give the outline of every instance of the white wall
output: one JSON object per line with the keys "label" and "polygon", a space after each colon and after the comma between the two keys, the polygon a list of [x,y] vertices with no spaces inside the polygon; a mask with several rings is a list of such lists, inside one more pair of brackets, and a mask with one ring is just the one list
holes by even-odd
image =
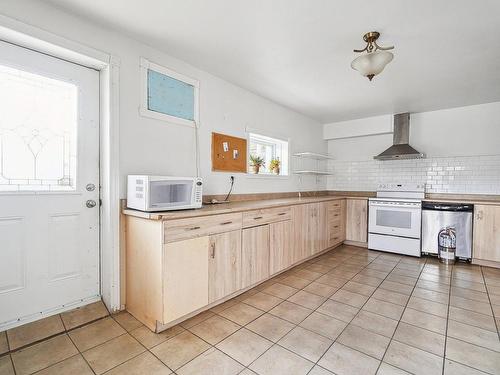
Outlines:
{"label": "white wall", "polygon": [[[373,157],[392,145],[392,133],[386,134],[386,120],[383,116],[333,124],[324,125],[324,138],[354,135],[354,138],[328,139],[328,150],[335,158],[331,165],[335,175],[328,179],[328,189],[370,191],[376,190],[378,183],[399,182],[426,182],[428,192],[443,193],[500,194],[500,102],[492,103],[430,112],[410,114],[410,144],[419,151],[425,153],[428,158],[421,160],[376,161]],[[378,129],[379,135],[360,136],[358,129]]]}
{"label": "white wall", "polygon": [[[63,12],[41,2],[28,0],[1,0],[0,13],[45,30],[118,57],[120,61],[120,155],[121,197],[125,196],[125,178],[127,174],[140,173],[183,176],[195,174],[194,141],[193,129],[139,116],[138,111],[140,100],[140,75],[139,64],[141,56],[200,81],[200,122],[201,174],[205,181],[205,194],[225,193],[229,185],[229,174],[211,172],[210,147],[212,130],[245,138],[245,127],[261,129],[290,138],[291,152],[307,150],[326,152],[326,143],[322,138],[322,126],[315,121],[247,91],[210,74],[200,70],[146,45]],[[272,179],[268,178],[254,178],[237,173],[234,193],[255,192],[290,191],[324,188],[324,183],[317,184],[315,178],[305,178],[300,187],[298,177]]]}

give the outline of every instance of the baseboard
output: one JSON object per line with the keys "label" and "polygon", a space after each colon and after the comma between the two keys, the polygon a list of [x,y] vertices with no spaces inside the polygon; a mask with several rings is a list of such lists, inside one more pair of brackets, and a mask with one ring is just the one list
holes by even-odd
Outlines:
{"label": "baseboard", "polygon": [[500,268],[500,262],[485,260],[473,258],[472,260],[472,264],[489,267],[496,268]]}
{"label": "baseboard", "polygon": [[343,243],[343,244],[348,245],[360,247],[368,248],[368,243],[366,242],[362,242],[346,240]]}

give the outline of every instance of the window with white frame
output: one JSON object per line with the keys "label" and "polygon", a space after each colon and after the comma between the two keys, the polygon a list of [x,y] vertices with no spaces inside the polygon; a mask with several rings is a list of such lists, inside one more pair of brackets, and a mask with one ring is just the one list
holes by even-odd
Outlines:
{"label": "window with white frame", "polygon": [[196,80],[151,62],[142,58],[141,63],[142,97],[141,102],[141,115],[183,125],[193,126],[199,123],[198,119],[199,107],[199,82]]}
{"label": "window with white frame", "polygon": [[248,168],[248,173],[273,176],[288,176],[289,172],[288,141],[271,137],[264,135],[250,132],[248,138],[248,147],[249,155],[248,159],[249,163]]}

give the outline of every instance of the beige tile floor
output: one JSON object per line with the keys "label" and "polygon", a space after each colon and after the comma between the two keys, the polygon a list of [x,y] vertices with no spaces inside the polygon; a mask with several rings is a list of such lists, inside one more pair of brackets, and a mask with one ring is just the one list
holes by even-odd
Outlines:
{"label": "beige tile floor", "polygon": [[101,303],[0,334],[0,370],[0,374],[166,374],[242,374],[277,375],[284,374],[337,375],[348,374],[500,374],[500,270],[463,264],[446,267],[431,258],[419,259],[370,251],[344,245],[280,275],[233,299],[160,334],[154,334],[126,312],[108,317]]}

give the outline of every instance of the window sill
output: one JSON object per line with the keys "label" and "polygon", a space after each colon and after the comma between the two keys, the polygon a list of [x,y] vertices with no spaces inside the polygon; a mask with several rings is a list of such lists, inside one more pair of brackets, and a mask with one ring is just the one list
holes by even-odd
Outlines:
{"label": "window sill", "polygon": [[290,175],[280,175],[264,174],[260,174],[246,173],[246,177],[251,179],[255,178],[256,179],[289,179],[290,177]]}

